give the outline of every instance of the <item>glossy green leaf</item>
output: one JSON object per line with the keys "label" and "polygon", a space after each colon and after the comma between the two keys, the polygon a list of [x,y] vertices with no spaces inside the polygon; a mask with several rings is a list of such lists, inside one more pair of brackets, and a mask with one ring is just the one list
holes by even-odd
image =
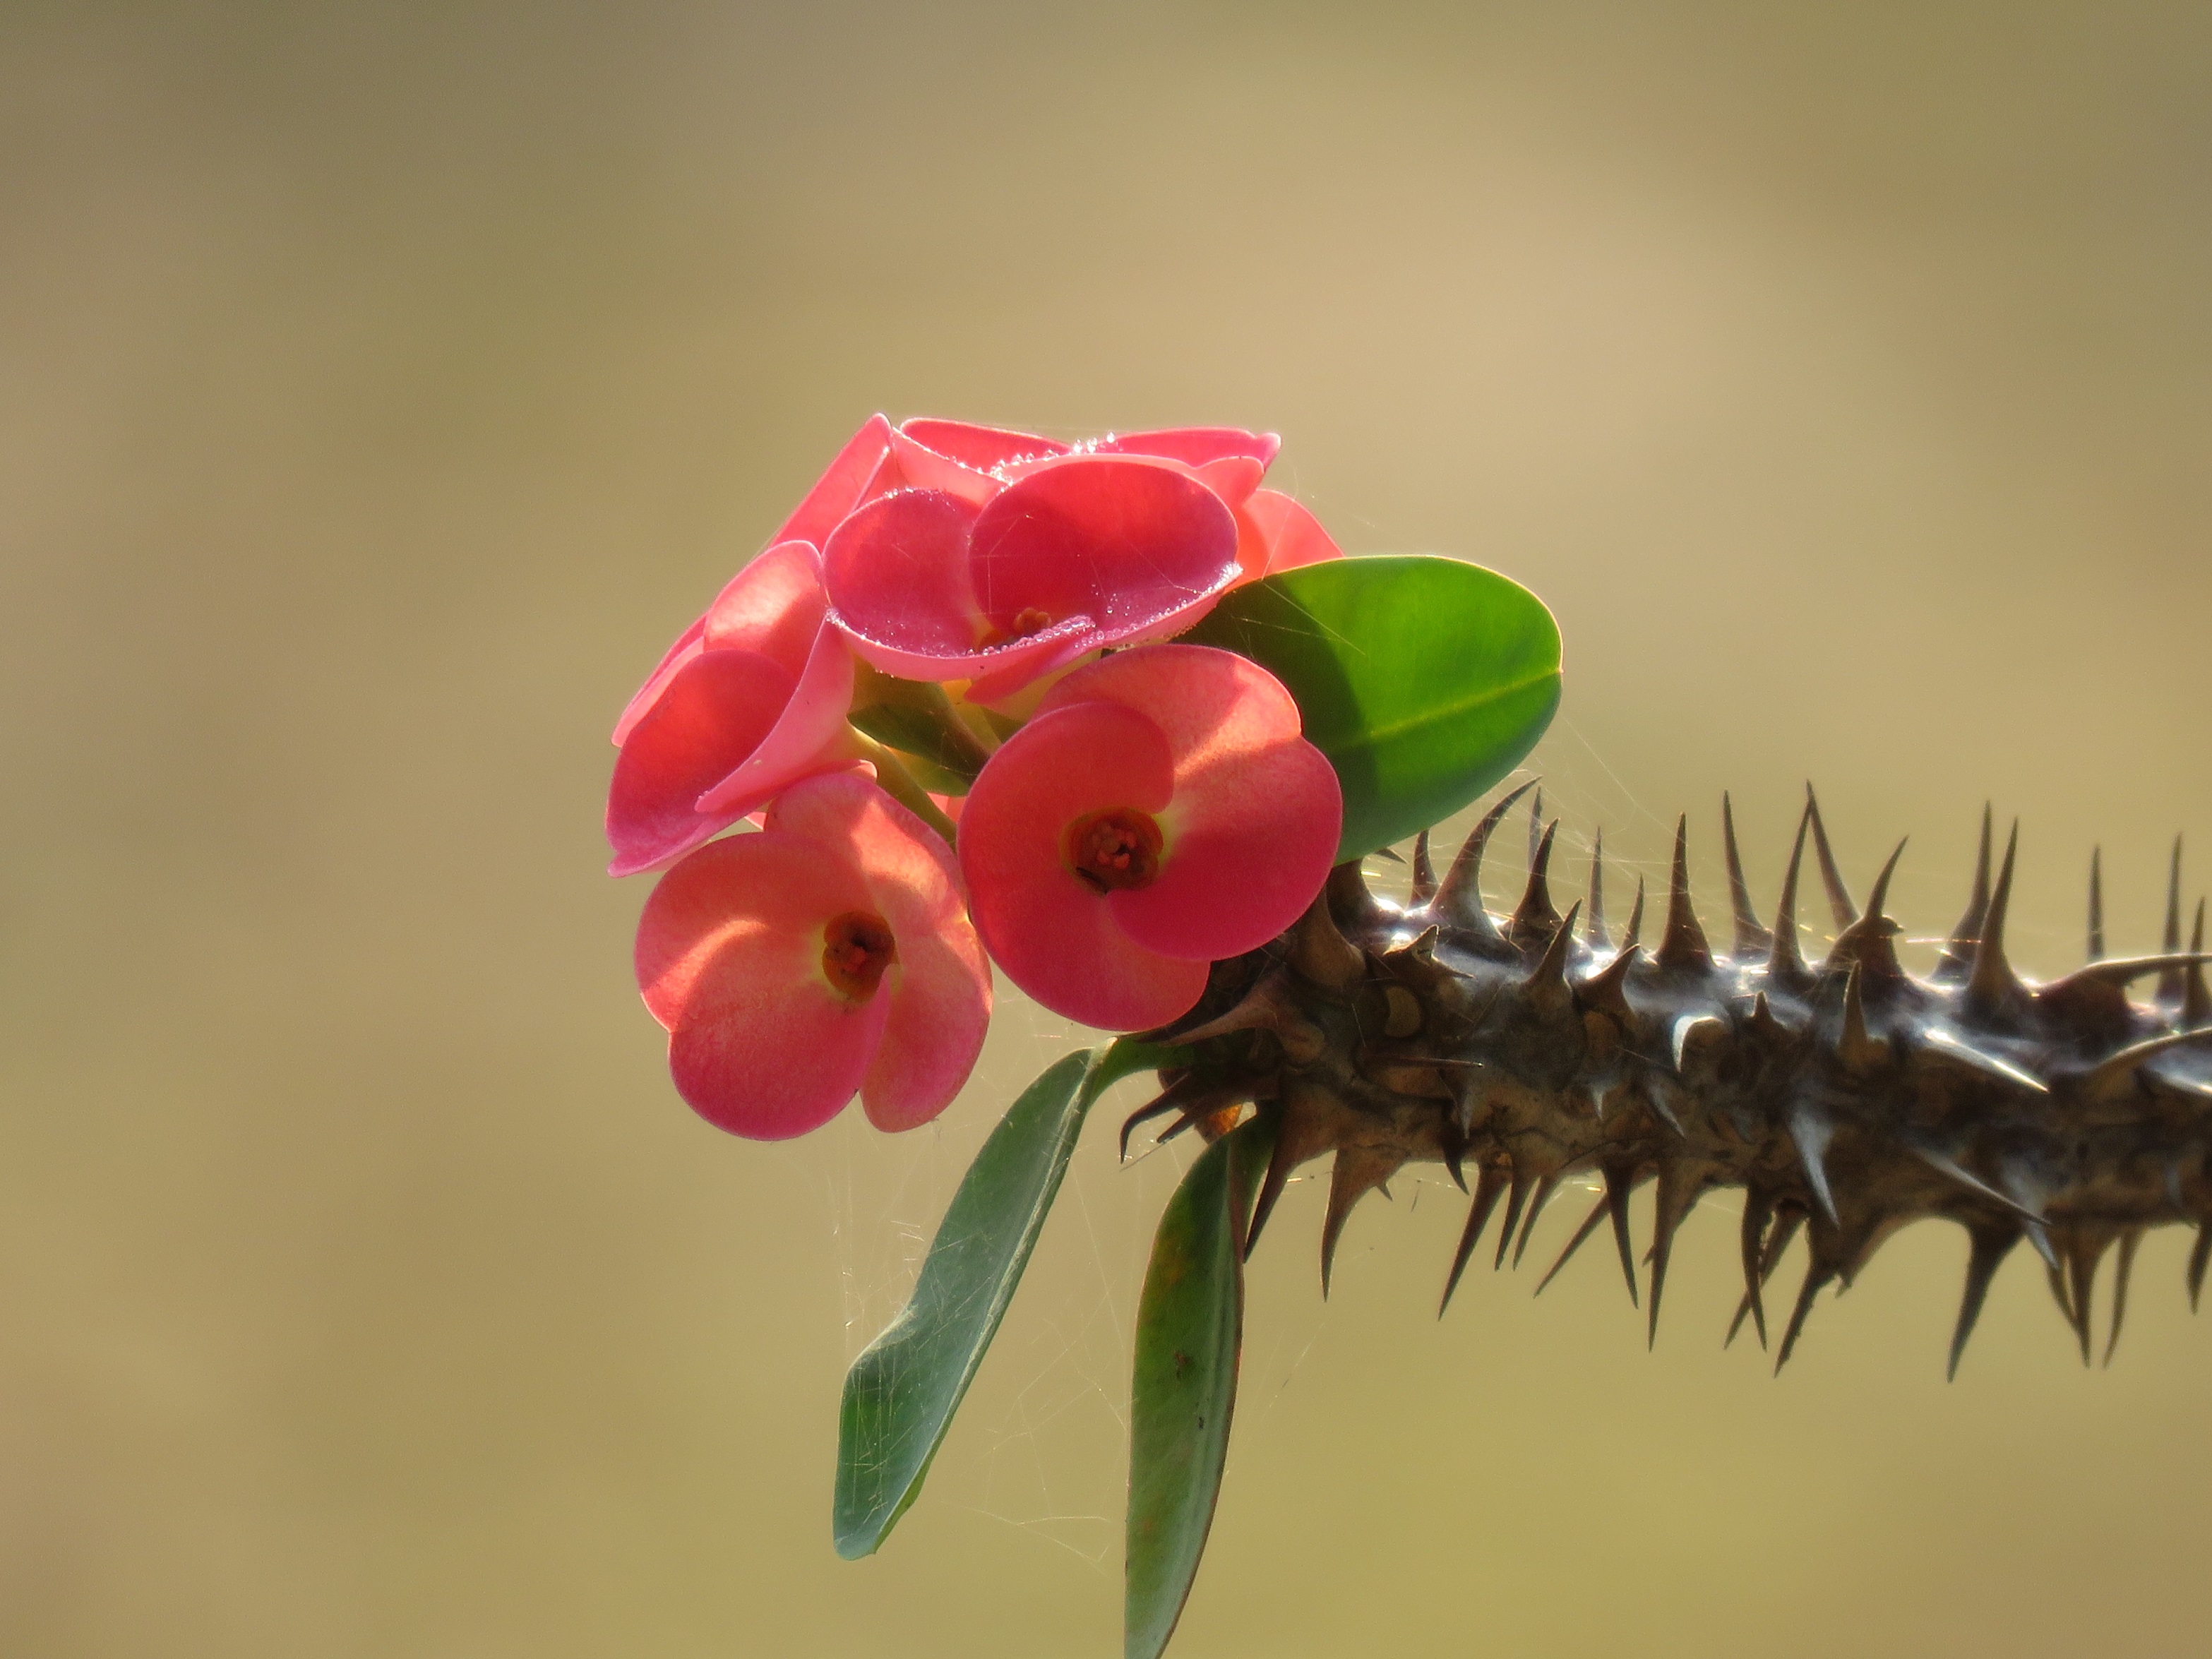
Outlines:
{"label": "glossy green leaf", "polygon": [[1076,1051],[1052,1065],[1022,1093],[986,1141],[949,1205],[907,1306],[853,1364],[843,1389],[833,1516],[836,1548],[848,1559],[872,1553],[917,1495],[936,1450],[1000,1322],[1064,1176],[1086,1113],[1110,1085],[1134,1071],[1173,1063],[1184,1051],[1122,1039],[1106,1048]]}
{"label": "glossy green leaf", "polygon": [[1139,1305],[1133,1373],[1130,1473],[1126,1543],[1125,1652],[1127,1659],[1155,1659],[1165,1648],[1185,1605],[1213,1516],[1224,1464],[1237,1377],[1243,1302],[1243,1241],[1257,1183],[1272,1149],[1272,1124],[1256,1117],[1208,1148],[1192,1166],[1161,1217]]}
{"label": "glossy green leaf", "polygon": [[1231,592],[1185,640],[1235,650],[1267,667],[1290,689],[1301,708],[1306,734],[1333,762],[1343,789],[1345,812],[1339,859],[1353,858],[1405,838],[1466,805],[1511,771],[1544,732],[1560,698],[1560,641],[1556,623],[1539,599],[1504,576],[1464,562],[1420,555],[1343,559],[1302,568]]}

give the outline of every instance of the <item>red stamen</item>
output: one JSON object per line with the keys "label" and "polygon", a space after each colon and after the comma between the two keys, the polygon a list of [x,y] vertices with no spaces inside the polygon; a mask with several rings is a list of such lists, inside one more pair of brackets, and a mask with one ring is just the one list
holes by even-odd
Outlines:
{"label": "red stamen", "polygon": [[1158,877],[1163,838],[1157,823],[1149,813],[1135,808],[1120,808],[1085,815],[1067,825],[1062,854],[1075,874],[1098,892],[1146,887]]}
{"label": "red stamen", "polygon": [[1033,635],[1052,626],[1054,619],[1047,611],[1036,607],[1026,607],[1018,613],[1006,629],[990,629],[981,642],[982,648],[989,649]]}
{"label": "red stamen", "polygon": [[823,928],[823,971],[833,987],[854,1002],[865,1002],[874,994],[884,972],[897,958],[895,938],[880,916],[855,909],[833,917]]}

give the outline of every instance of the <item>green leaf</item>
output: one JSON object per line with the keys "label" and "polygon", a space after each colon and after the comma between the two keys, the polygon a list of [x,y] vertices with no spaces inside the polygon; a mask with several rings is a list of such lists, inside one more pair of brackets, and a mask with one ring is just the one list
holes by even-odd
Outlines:
{"label": "green leaf", "polygon": [[1199,1565],[1220,1487],[1237,1385],[1243,1303],[1243,1243],[1255,1191],[1272,1148],[1273,1124],[1256,1117],[1214,1144],[1194,1163],[1161,1216],[1138,1311],[1132,1391],[1131,1457],[1126,1545],[1125,1659],[1157,1659],[1175,1631]]}
{"label": "green leaf", "polygon": [[854,727],[882,744],[918,758],[924,765],[913,769],[927,785],[942,793],[965,793],[988,757],[981,741],[962,721],[942,686],[888,676],[866,664],[856,663],[854,691],[849,720]]}
{"label": "green leaf", "polygon": [[1333,561],[1292,570],[1231,592],[1185,640],[1234,650],[1264,665],[1289,688],[1302,709],[1305,734],[1335,765],[1346,807],[1338,859],[1352,859],[1401,840],[1467,805],[1511,771],[1542,734],[1560,700],[1560,640],[1555,620],[1533,593],[1494,572],[1451,558],[1390,555]]}
{"label": "green leaf", "polygon": [[1106,1048],[1080,1050],[1053,1064],[1021,1094],[986,1141],[949,1205],[907,1306],[853,1364],[842,1392],[833,1531],[838,1554],[850,1559],[872,1553],[918,1494],[931,1461],[1000,1322],[1063,1178],[1086,1112],[1111,1084],[1135,1071],[1171,1064],[1186,1051],[1122,1039]]}

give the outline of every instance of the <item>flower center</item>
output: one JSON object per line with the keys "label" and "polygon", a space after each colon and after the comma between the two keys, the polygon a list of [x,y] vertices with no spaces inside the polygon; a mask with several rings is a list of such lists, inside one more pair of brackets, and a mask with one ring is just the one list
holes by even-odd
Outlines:
{"label": "flower center", "polygon": [[1064,859],[1076,875],[1098,892],[1149,886],[1158,877],[1163,839],[1158,823],[1150,814],[1135,808],[1117,808],[1082,816],[1068,824],[1064,843]]}
{"label": "flower center", "polygon": [[873,995],[885,970],[897,959],[895,938],[880,916],[854,909],[834,917],[824,926],[822,961],[824,975],[834,988],[854,1002],[865,1002]]}
{"label": "flower center", "polygon": [[1006,629],[991,629],[982,643],[983,648],[990,649],[1031,636],[1052,626],[1054,620],[1049,612],[1031,605],[1018,611]]}

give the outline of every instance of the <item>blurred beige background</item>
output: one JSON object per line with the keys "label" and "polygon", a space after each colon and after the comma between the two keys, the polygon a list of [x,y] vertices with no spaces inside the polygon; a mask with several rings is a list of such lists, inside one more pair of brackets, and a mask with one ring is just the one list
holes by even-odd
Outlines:
{"label": "blurred beige background", "polygon": [[[1568,700],[1535,762],[1571,828],[1656,871],[1676,810],[1691,809],[1711,919],[1719,792],[1733,788],[1767,904],[1802,778],[1820,781],[1856,883],[1909,830],[1897,912],[1924,939],[1954,919],[1981,801],[2026,819],[2016,960],[2047,974],[2079,960],[2082,869],[2102,842],[2117,949],[2154,944],[2166,838],[2190,830],[2194,892],[2212,883],[2204,652],[2212,605],[2212,14],[2190,4],[1768,6],[100,6],[16,3],[0,24],[0,1653],[34,1659],[1104,1655],[1117,1652],[1126,1346],[1138,1273],[1178,1149],[1118,1170],[1102,1112],[1012,1316],[921,1503],[877,1559],[834,1559],[827,1507],[841,1369],[892,1310],[964,1160],[1014,1086],[1081,1036],[1007,996],[982,1074],[937,1127],[888,1141],[850,1122],[785,1147],[721,1138],[674,1100],[627,966],[642,885],[599,875],[607,726],[656,655],[872,409],[1088,430],[1218,420],[1286,434],[1279,473],[1357,550],[1443,550],[1500,566],[1548,598],[1565,629]],[[1178,1656],[2112,1654],[2202,1650],[2202,1540],[2212,1525],[2212,1326],[2185,1313],[2178,1231],[2147,1245],[2118,1364],[2086,1375],[2027,1261],[2010,1266],[1957,1385],[1941,1379],[1963,1240],[1916,1229],[1816,1322],[1786,1377],[1718,1341],[1735,1294],[1729,1206],[1692,1221],[1656,1355],[1598,1249],[1533,1302],[1534,1275],[1475,1278],[1441,1326],[1432,1307],[1465,1201],[1430,1181],[1355,1219],[1325,1310],[1312,1263],[1320,1195],[1294,1188],[1258,1267],[1230,1483]],[[1531,1252],[1548,1259],[1581,1207],[1562,1202]]]}

